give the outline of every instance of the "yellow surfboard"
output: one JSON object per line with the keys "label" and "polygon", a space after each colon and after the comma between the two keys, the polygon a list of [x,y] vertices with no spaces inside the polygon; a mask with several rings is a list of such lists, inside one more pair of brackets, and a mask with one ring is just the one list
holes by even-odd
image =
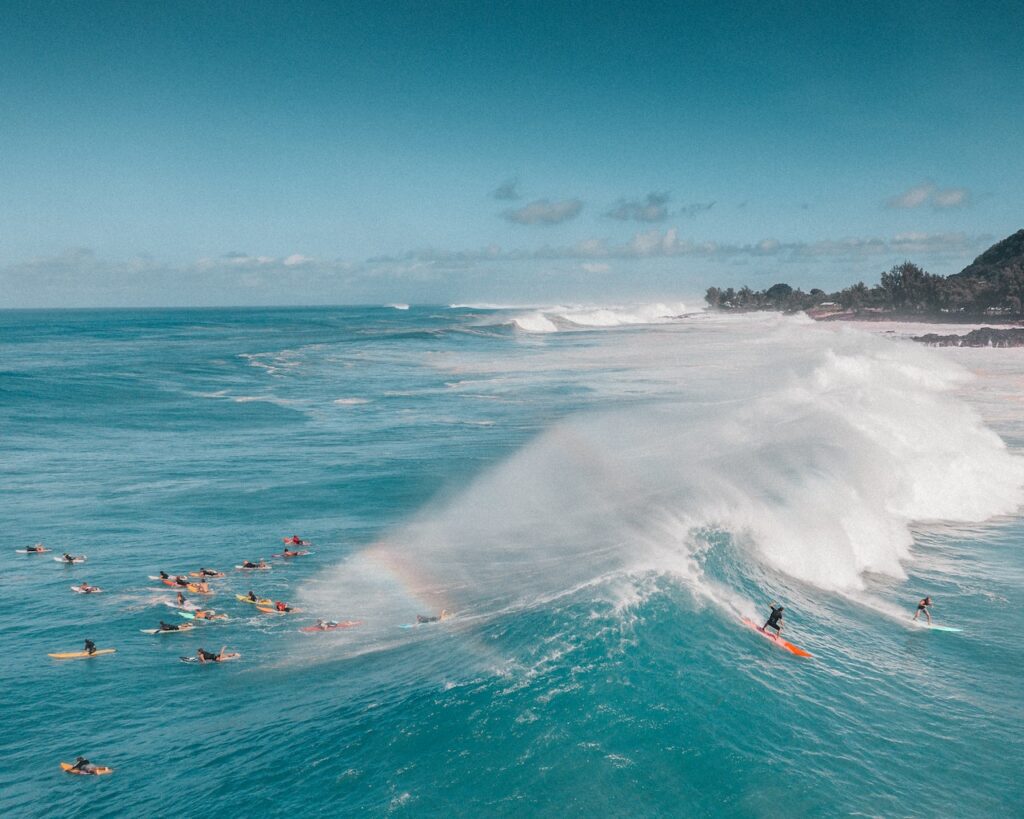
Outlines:
{"label": "yellow surfboard", "polygon": [[54,653],[49,653],[48,656],[55,659],[65,660],[76,659],[83,659],[102,655],[115,653],[116,649],[111,648],[107,649],[99,649],[90,654],[85,651]]}

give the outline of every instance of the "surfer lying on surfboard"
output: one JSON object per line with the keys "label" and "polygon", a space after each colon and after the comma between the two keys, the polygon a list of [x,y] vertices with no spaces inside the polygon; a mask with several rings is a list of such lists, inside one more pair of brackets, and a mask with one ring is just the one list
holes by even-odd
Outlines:
{"label": "surfer lying on surfboard", "polygon": [[417,614],[416,618],[417,624],[436,622],[443,621],[452,615],[445,609],[442,609],[438,616],[428,616]]}
{"label": "surfer lying on surfboard", "polygon": [[196,655],[200,664],[208,662],[221,662],[233,656],[226,654],[226,646],[222,646],[219,652],[215,653],[209,652],[201,647],[197,650]]}
{"label": "surfer lying on surfboard", "polygon": [[104,766],[99,766],[92,763],[85,757],[79,755],[73,765],[72,764],[63,769],[70,773],[95,775],[100,773],[110,771]]}
{"label": "surfer lying on surfboard", "polygon": [[926,597],[919,601],[913,620],[917,621],[920,614],[924,611],[928,624],[931,625],[931,618],[929,608],[932,604],[932,601],[930,597]]}

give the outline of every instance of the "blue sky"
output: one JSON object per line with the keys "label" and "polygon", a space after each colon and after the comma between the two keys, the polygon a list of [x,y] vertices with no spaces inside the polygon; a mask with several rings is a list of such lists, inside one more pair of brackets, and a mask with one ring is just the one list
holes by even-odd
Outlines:
{"label": "blue sky", "polygon": [[603,301],[693,297],[712,284],[763,287],[777,281],[825,289],[864,279],[908,257],[941,274],[956,272],[989,244],[1024,226],[1024,7],[1019,2],[830,4],[822,3],[486,3],[28,2],[5,6],[0,42],[0,306],[48,306],[493,301]]}

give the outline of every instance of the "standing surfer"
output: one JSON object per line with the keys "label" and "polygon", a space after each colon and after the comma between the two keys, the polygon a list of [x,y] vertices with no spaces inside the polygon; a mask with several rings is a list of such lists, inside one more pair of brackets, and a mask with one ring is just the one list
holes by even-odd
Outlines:
{"label": "standing surfer", "polygon": [[932,601],[930,597],[926,597],[919,601],[913,620],[917,621],[919,616],[923,611],[926,617],[928,625],[931,625],[931,618],[929,608],[932,604]]}
{"label": "standing surfer", "polygon": [[781,637],[781,631],[783,627],[783,617],[784,607],[780,605],[776,607],[773,600],[769,605],[772,612],[762,629],[766,631],[769,627],[775,629],[779,637]]}

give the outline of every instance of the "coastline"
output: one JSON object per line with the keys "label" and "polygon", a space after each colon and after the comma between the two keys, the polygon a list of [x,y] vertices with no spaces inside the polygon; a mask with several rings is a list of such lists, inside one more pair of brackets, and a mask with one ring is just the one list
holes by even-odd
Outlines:
{"label": "coastline", "polygon": [[821,322],[858,322],[876,325],[896,325],[885,332],[894,333],[898,332],[916,342],[936,347],[1005,348],[1015,348],[1024,347],[1024,320],[1002,316],[933,315],[884,313],[858,313],[849,312],[818,315],[808,312],[808,317]]}
{"label": "coastline", "polygon": [[805,313],[815,321],[828,322],[848,321],[853,322],[871,322],[914,323],[932,325],[952,325],[980,327],[990,325],[1000,325],[1006,327],[1024,327],[1024,317],[1013,317],[1002,315],[954,314],[950,313],[932,314],[915,313],[847,311],[823,313],[810,310]]}

